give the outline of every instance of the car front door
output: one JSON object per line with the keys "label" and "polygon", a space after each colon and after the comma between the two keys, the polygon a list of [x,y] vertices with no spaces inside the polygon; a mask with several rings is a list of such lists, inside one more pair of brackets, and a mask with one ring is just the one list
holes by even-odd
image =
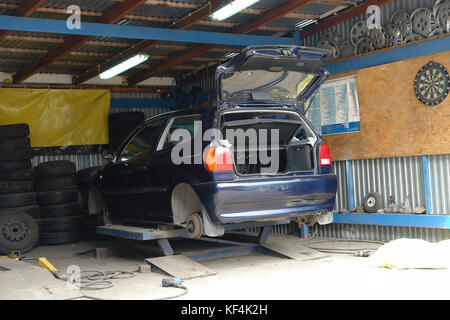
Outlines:
{"label": "car front door", "polygon": [[[172,222],[171,199],[171,189],[176,183],[174,173],[177,169],[171,156],[174,143],[172,135],[176,129],[184,129],[190,136],[189,140],[184,140],[183,143],[193,143],[193,139],[197,134],[201,134],[201,127],[199,123],[202,119],[200,114],[182,115],[173,117],[169,120],[164,129],[156,147],[149,166],[149,218],[156,221],[167,222]],[[190,155],[183,155],[188,157]],[[190,149],[194,152],[193,148]]]}
{"label": "car front door", "polygon": [[148,168],[154,146],[168,117],[162,117],[151,121],[134,135],[120,152],[117,157],[115,163],[110,166],[107,174],[109,177],[109,182],[105,191],[108,206],[113,218],[117,218],[135,220],[143,220],[147,216],[148,210],[148,185],[149,179],[148,172]]}

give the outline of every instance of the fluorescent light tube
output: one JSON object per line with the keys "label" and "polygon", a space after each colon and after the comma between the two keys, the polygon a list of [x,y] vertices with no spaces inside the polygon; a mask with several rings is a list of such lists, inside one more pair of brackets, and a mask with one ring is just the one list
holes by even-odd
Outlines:
{"label": "fluorescent light tube", "polygon": [[100,74],[99,77],[102,79],[109,79],[117,75],[142,63],[147,60],[148,60],[149,56],[148,54],[144,54],[140,53],[141,54],[137,54],[130,58],[120,63],[113,67],[108,69]]}
{"label": "fluorescent light tube", "polygon": [[249,7],[256,3],[260,1],[261,0],[235,0],[230,3],[219,9],[211,14],[211,19],[217,21],[222,21]]}
{"label": "fluorescent light tube", "polygon": [[317,20],[304,20],[298,23],[293,27],[298,28],[300,29],[317,22]]}

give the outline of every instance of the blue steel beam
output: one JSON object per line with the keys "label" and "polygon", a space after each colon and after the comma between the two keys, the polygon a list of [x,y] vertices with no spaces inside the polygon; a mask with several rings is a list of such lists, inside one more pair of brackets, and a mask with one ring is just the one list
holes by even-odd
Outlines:
{"label": "blue steel beam", "polygon": [[404,214],[379,214],[357,213],[340,213],[334,212],[334,219],[333,223],[349,224],[370,225],[396,226],[407,227],[420,227],[427,228],[450,229],[450,216],[436,215],[426,215]]}
{"label": "blue steel beam", "polygon": [[267,45],[295,45],[295,39],[288,37],[280,37],[260,36],[240,34],[208,32],[145,27],[128,26],[82,22],[81,29],[68,29],[64,20],[52,20],[46,19],[17,17],[0,15],[0,30],[4,30],[64,34],[75,36],[86,36],[109,37],[130,39],[153,40],[209,44],[240,46]]}
{"label": "blue steel beam", "polygon": [[395,62],[402,60],[416,57],[450,50],[450,39],[446,35],[445,37],[421,42],[390,49],[362,56],[351,58],[337,62],[333,62],[324,66],[331,74],[336,74],[375,66]]}

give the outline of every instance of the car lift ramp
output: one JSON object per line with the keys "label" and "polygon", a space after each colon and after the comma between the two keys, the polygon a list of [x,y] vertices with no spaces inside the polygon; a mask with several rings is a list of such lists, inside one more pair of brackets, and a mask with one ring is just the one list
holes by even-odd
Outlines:
{"label": "car lift ramp", "polygon": [[[228,224],[224,226],[225,231],[241,230],[247,228],[251,228],[262,227],[261,231],[256,239],[256,244],[253,240],[251,243],[246,242],[234,241],[217,238],[202,237],[198,240],[230,245],[232,247],[223,247],[219,249],[203,250],[184,254],[195,260],[206,260],[235,255],[257,252],[258,247],[266,241],[270,231],[270,227],[274,225],[286,224],[290,223],[290,220],[279,220],[281,221],[254,222],[248,223]],[[191,240],[188,236],[185,228],[170,230],[163,230],[129,226],[117,225],[105,225],[103,226],[97,226],[96,231],[99,234],[125,239],[143,241],[156,240],[160,248],[165,256],[173,255],[174,251],[169,241],[172,238],[186,238]]]}

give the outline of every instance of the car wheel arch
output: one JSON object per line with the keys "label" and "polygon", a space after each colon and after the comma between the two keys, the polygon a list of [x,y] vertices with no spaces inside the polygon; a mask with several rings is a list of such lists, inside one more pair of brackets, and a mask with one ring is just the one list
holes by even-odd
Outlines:
{"label": "car wheel arch", "polygon": [[202,213],[202,204],[196,192],[192,187],[192,186],[186,183],[179,183],[173,188],[171,196],[171,203],[173,218],[173,223],[176,225],[181,225],[185,223],[189,215],[196,213]]}

